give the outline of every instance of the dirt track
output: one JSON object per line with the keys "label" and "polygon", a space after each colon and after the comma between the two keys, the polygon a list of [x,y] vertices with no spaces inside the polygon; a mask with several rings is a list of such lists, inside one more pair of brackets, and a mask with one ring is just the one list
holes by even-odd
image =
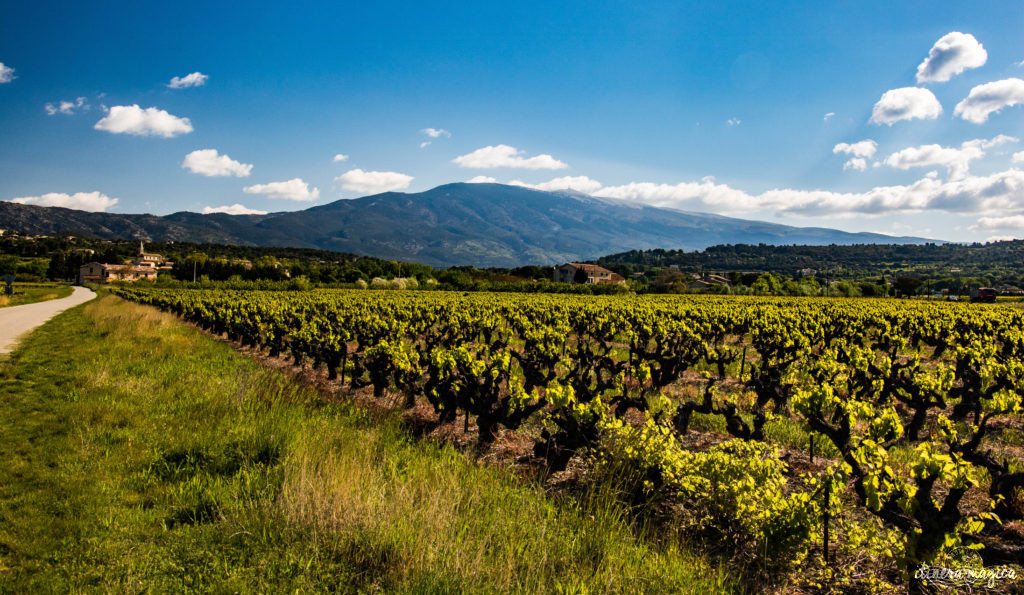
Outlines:
{"label": "dirt track", "polygon": [[65,310],[90,300],[94,298],[96,294],[91,290],[81,287],[74,287],[71,295],[64,298],[29,304],[0,308],[0,354],[10,353],[16,346],[18,338],[44,323]]}

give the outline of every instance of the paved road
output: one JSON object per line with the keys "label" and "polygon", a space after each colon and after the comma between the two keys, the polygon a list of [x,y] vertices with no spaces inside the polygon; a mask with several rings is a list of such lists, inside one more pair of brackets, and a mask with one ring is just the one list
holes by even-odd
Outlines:
{"label": "paved road", "polygon": [[0,308],[0,354],[6,354],[14,349],[19,337],[44,323],[65,310],[90,300],[96,295],[92,290],[76,286],[69,297],[30,304]]}

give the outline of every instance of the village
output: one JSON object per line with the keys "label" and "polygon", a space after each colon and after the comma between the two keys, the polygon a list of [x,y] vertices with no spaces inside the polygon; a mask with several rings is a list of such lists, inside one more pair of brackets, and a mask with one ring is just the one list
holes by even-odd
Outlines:
{"label": "village", "polygon": [[81,266],[77,280],[77,284],[82,285],[86,283],[105,283],[114,281],[131,282],[142,280],[156,281],[159,270],[171,270],[174,263],[165,260],[162,255],[146,252],[144,242],[140,241],[138,255],[131,259],[120,264],[106,264],[93,261]]}

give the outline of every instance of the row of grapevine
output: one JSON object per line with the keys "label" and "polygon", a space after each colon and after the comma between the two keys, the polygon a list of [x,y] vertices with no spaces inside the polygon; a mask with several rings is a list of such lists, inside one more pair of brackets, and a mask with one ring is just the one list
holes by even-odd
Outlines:
{"label": "row of grapevine", "polygon": [[[324,290],[296,293],[124,288],[121,296],[167,309],[217,334],[327,369],[330,378],[355,388],[372,386],[375,397],[396,391],[410,408],[425,399],[444,422],[473,419],[481,446],[493,441],[501,430],[541,424],[533,452],[553,471],[563,470],[575,455],[586,455],[596,468],[616,465],[634,470],[639,478],[637,498],[671,499],[700,508],[710,521],[748,538],[761,556],[797,563],[831,534],[844,536],[836,548],[868,548],[898,562],[905,571],[944,558],[977,555],[988,564],[1019,560],[1023,544],[1001,538],[1001,523],[1024,518],[1024,465],[1006,439],[1021,435],[1024,388],[1024,315],[1016,308],[867,300],[626,296],[604,297],[426,292],[389,294]],[[815,472],[792,474],[769,435],[781,423],[817,440],[831,464]],[[731,439],[702,452],[682,446],[695,418],[718,419]],[[851,505],[867,514],[849,514]]]}

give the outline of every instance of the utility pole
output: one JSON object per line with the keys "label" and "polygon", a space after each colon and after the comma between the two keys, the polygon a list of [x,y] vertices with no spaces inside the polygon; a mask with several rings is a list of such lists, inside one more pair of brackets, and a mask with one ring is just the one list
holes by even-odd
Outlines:
{"label": "utility pole", "polygon": [[197,265],[197,261],[194,261],[193,274],[193,283],[197,282],[196,281],[196,275]]}

